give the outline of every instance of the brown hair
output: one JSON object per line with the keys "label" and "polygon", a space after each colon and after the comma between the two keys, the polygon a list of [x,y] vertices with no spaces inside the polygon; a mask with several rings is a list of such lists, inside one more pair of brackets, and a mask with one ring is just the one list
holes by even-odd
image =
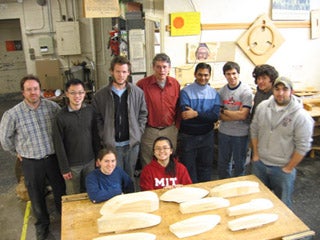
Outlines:
{"label": "brown hair", "polygon": [[28,75],[27,75],[21,79],[20,84],[20,88],[22,92],[24,89],[24,83],[28,80],[33,80],[39,83],[40,90],[41,88],[41,83],[38,77],[34,75],[30,74]]}
{"label": "brown hair", "polygon": [[101,161],[105,155],[110,154],[110,153],[115,155],[115,156],[117,160],[117,154],[115,148],[111,147],[112,146],[108,146],[100,150],[97,157],[98,161]]}
{"label": "brown hair", "polygon": [[272,84],[273,85],[275,80],[277,79],[279,75],[277,71],[273,66],[267,64],[263,64],[255,67],[252,73],[252,75],[255,79],[255,84],[257,84],[257,80],[259,76],[263,76],[265,75],[269,77]]}
{"label": "brown hair", "polygon": [[129,60],[125,57],[121,56],[115,56],[112,60],[110,66],[110,70],[113,71],[116,64],[123,65],[128,65],[128,69],[131,74],[131,64]]}

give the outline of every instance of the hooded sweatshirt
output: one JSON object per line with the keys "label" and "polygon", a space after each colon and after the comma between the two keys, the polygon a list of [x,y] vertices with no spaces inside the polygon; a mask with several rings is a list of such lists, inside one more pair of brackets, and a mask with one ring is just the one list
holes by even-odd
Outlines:
{"label": "hooded sweatshirt", "polygon": [[299,154],[304,155],[311,149],[312,138],[314,123],[312,118],[303,108],[301,100],[293,95],[292,95],[289,103],[286,107],[279,110],[276,109],[276,103],[273,96],[259,104],[250,127],[251,139],[258,139],[258,151],[260,159],[264,164],[271,166],[277,166],[282,167],[288,163],[294,151],[298,152]]}
{"label": "hooded sweatshirt", "polygon": [[176,176],[172,176],[168,175],[165,171],[165,167],[164,167],[158,163],[156,159],[153,159],[149,164],[144,167],[141,173],[140,180],[140,186],[141,190],[148,190],[161,189],[168,186],[173,186],[179,184],[185,185],[188,184],[192,184],[189,174],[185,166],[181,163],[176,160],[174,160],[176,165]]}

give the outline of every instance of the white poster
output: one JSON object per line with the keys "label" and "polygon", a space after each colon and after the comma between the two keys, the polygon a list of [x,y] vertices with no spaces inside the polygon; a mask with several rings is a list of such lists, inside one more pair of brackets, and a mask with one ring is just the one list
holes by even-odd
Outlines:
{"label": "white poster", "polygon": [[273,0],[272,5],[272,20],[309,20],[310,18],[310,0],[298,0],[300,1],[294,0]]}
{"label": "white poster", "polygon": [[132,73],[142,72],[146,72],[145,50],[145,31],[142,29],[134,29],[129,31],[129,53],[130,61],[132,65]]}
{"label": "white poster", "polygon": [[84,0],[83,3],[84,16],[87,18],[92,18],[111,17],[116,17],[120,16],[120,8],[119,1],[117,0]]}

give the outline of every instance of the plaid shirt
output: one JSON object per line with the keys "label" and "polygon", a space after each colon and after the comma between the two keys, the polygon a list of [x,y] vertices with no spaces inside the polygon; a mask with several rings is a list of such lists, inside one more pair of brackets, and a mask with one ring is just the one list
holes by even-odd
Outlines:
{"label": "plaid shirt", "polygon": [[55,117],[60,108],[58,104],[52,101],[44,99],[41,99],[40,106],[36,109],[32,109],[23,101],[4,113],[0,125],[0,141],[4,150],[9,151],[13,154],[19,154],[23,157],[27,158],[40,159],[47,155],[52,154],[56,151],[54,151],[52,136],[52,124]]}

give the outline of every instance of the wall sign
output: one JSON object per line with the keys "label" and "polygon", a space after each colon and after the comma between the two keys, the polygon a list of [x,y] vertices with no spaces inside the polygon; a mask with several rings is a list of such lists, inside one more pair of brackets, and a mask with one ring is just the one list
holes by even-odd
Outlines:
{"label": "wall sign", "polygon": [[199,35],[201,31],[200,20],[200,12],[181,12],[179,13],[171,13],[170,15],[171,35],[172,36],[178,36],[195,35]]}
{"label": "wall sign", "polygon": [[6,49],[6,51],[21,51],[23,49],[22,46],[22,41],[20,40],[8,40],[10,41],[5,41]]}
{"label": "wall sign", "polygon": [[117,0],[84,0],[83,3],[84,16],[87,18],[95,18],[112,17],[116,17],[120,16],[120,8],[119,1]]}

